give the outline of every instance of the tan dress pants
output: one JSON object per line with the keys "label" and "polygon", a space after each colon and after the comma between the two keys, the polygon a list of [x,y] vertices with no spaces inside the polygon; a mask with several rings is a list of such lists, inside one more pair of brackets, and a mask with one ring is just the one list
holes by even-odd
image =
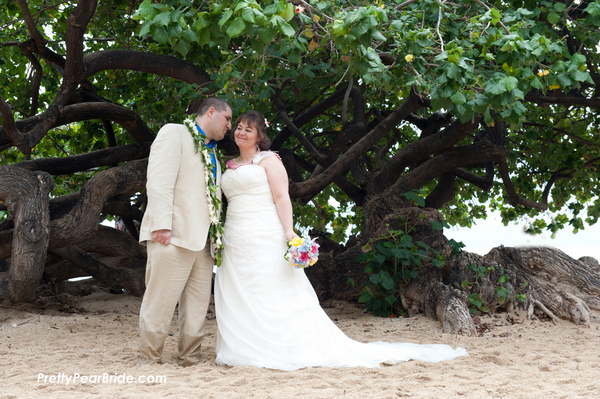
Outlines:
{"label": "tan dress pants", "polygon": [[189,366],[200,362],[200,346],[205,333],[205,321],[211,294],[211,282],[214,261],[210,254],[209,242],[202,251],[192,251],[172,245],[165,245],[148,240],[147,244],[146,289],[140,311],[140,365],[159,363],[175,308],[179,300],[179,329],[180,333],[177,363],[182,366]]}

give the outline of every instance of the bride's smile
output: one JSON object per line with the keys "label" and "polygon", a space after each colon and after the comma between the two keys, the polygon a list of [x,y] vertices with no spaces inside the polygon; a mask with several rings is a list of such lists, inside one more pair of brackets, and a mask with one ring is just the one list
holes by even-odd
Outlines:
{"label": "bride's smile", "polygon": [[258,131],[255,127],[250,125],[243,121],[237,125],[234,135],[235,142],[241,150],[248,149],[255,149],[258,141]]}

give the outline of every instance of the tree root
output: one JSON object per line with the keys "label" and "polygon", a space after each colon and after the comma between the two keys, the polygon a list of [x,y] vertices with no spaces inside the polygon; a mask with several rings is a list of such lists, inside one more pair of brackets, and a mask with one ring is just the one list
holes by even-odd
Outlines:
{"label": "tree root", "polygon": [[435,307],[435,314],[442,324],[442,328],[445,333],[452,333],[472,336],[476,335],[476,329],[471,317],[467,303],[466,297],[462,291],[453,288],[445,285],[440,282],[437,283],[433,293],[437,294],[437,303]]}
{"label": "tree root", "polygon": [[493,312],[499,299],[495,290],[500,286],[499,275],[508,276],[510,281],[502,283],[502,287],[508,295],[503,302],[516,300],[515,295],[526,294],[528,302],[526,308],[530,318],[535,306],[542,310],[555,323],[560,319],[570,320],[576,324],[589,326],[592,315],[591,308],[600,307],[600,274],[586,263],[573,259],[557,249],[548,247],[512,248],[501,246],[493,249],[483,257],[473,254],[459,255],[454,267],[453,274],[459,274],[469,264],[475,265],[479,274],[484,273],[483,277],[467,272],[460,275],[460,279],[477,282],[473,288],[485,302],[487,307]]}
{"label": "tree root", "polygon": [[530,321],[531,319],[534,311],[534,307],[537,306],[551,319],[554,325],[558,324],[559,319],[545,306],[542,303],[535,299],[532,299],[529,304],[529,306],[527,312],[527,317]]}

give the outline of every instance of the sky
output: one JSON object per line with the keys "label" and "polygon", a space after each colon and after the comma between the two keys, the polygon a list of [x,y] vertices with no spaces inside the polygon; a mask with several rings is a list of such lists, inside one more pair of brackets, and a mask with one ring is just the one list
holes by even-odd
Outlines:
{"label": "sky", "polygon": [[524,233],[524,224],[511,223],[507,226],[503,226],[500,215],[491,213],[486,220],[477,220],[475,225],[470,228],[452,227],[444,230],[445,237],[458,241],[462,241],[466,246],[463,250],[483,255],[487,254],[492,248],[502,245],[508,247],[547,246],[557,248],[573,258],[577,259],[583,256],[590,256],[600,260],[600,222],[592,226],[586,226],[585,230],[581,230],[574,235],[571,226],[555,233],[555,238],[551,238],[550,232],[534,236]]}

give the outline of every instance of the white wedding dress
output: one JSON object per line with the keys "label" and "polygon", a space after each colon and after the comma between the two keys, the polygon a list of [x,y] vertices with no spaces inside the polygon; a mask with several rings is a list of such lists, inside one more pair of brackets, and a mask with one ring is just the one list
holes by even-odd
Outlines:
{"label": "white wedding dress", "polygon": [[265,152],[258,154],[253,164],[227,170],[222,177],[221,186],[228,202],[223,242],[222,265],[218,268],[215,283],[215,304],[218,329],[216,362],[220,365],[265,367],[270,369],[291,370],[319,366],[344,368],[359,366],[375,368],[381,363],[393,364],[411,359],[433,362],[448,360],[467,355],[466,350],[461,348],[455,350],[446,345],[422,345],[407,343],[361,343],[348,338],[331,320],[320,306],[316,295],[303,269],[295,269],[283,258],[287,248],[285,234],[276,210],[265,170],[258,164],[261,158],[275,153]]}

